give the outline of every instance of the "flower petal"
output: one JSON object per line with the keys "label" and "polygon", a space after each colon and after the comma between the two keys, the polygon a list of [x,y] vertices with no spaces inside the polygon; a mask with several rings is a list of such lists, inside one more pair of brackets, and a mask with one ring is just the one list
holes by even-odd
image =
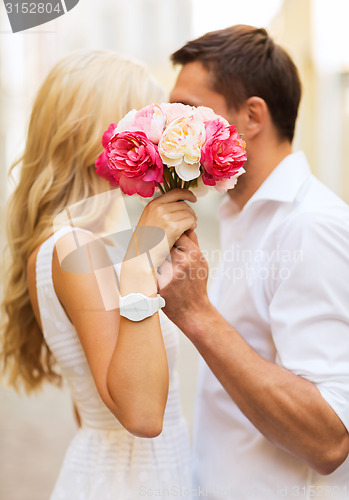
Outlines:
{"label": "flower petal", "polygon": [[234,188],[238,180],[239,176],[246,172],[244,168],[241,167],[237,173],[233,176],[227,179],[217,180],[215,185],[215,189],[222,194]]}
{"label": "flower petal", "polygon": [[172,166],[177,166],[181,164],[183,156],[182,155],[177,157],[178,158],[169,158],[168,156],[164,156],[166,155],[160,153],[161,160],[162,160],[165,165]]}
{"label": "flower petal", "polygon": [[107,145],[114,134],[116,130],[117,124],[115,123],[111,123],[108,128],[104,133],[102,139],[102,144],[105,149],[107,147]]}
{"label": "flower petal", "polygon": [[121,133],[119,132],[124,132],[125,130],[129,130],[129,127],[133,125],[134,119],[137,112],[137,109],[133,109],[127,113],[122,120],[121,119],[117,126],[116,132]]}
{"label": "flower petal", "polygon": [[199,177],[200,175],[200,162],[198,162],[194,164],[188,164],[183,160],[180,164],[175,166],[175,170],[177,174],[182,180],[187,181],[195,179]]}
{"label": "flower petal", "polygon": [[108,181],[109,181],[112,186],[118,186],[118,183],[113,175],[113,170],[111,170],[109,165],[108,158],[106,151],[103,151],[103,152],[97,159],[95,163],[96,171],[97,175],[103,178]]}
{"label": "flower petal", "polygon": [[200,197],[206,195],[209,190],[209,186],[203,183],[203,180],[201,175],[197,180],[197,184],[196,186],[192,185],[189,186],[189,189],[196,195],[194,196]]}

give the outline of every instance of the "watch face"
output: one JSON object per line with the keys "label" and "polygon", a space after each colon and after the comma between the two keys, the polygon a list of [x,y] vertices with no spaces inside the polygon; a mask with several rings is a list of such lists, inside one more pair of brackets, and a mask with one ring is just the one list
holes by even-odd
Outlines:
{"label": "watch face", "polygon": [[148,316],[150,310],[150,306],[148,300],[141,295],[133,294],[128,296],[124,297],[123,301],[122,310],[122,314],[130,319],[137,320],[137,319],[141,320]]}

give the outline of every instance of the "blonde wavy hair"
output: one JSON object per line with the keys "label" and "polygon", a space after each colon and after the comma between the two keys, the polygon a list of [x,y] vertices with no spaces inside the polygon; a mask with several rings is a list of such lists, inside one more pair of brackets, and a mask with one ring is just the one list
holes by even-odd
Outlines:
{"label": "blonde wavy hair", "polygon": [[155,101],[162,102],[165,94],[143,65],[109,51],[84,51],[74,52],[62,60],[52,69],[38,92],[32,111],[24,154],[10,169],[10,176],[16,167],[20,167],[19,182],[8,203],[6,216],[7,244],[5,259],[6,267],[2,313],[0,358],[3,374],[3,382],[19,391],[22,386],[27,393],[38,390],[46,380],[60,386],[61,378],[53,356],[45,341],[34,315],[29,297],[27,281],[27,263],[29,255],[52,234],[53,219],[68,206],[109,189],[107,182],[96,175],[94,163],[102,151],[101,136],[110,123],[117,122],[132,108],[138,109]]}

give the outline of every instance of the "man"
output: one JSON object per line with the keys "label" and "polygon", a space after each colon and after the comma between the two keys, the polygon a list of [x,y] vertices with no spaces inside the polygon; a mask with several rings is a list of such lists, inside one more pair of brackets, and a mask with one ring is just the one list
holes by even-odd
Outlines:
{"label": "man", "polygon": [[172,55],[172,61],[183,66],[171,95],[171,102],[209,106],[237,127],[247,143],[246,173],[240,177],[237,185],[223,201],[219,211],[222,240],[222,262],[211,287],[209,300],[203,275],[207,265],[203,258],[194,232],[183,236],[172,251],[173,279],[161,292],[166,301],[165,311],[194,344],[205,360],[201,362],[194,428],[194,466],[196,493],[210,499],[242,499],[271,500],[282,497],[323,497],[333,499],[349,498],[349,438],[347,430],[349,426],[349,211],[347,205],[312,176],[303,152],[292,153],[291,147],[301,91],[297,69],[287,53],[270,38],[265,30],[246,26],[235,26],[210,33],[187,44]]}

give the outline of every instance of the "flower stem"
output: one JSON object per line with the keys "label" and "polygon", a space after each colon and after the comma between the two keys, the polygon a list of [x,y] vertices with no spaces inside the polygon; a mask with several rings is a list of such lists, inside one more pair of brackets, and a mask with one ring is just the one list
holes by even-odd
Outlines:
{"label": "flower stem", "polygon": [[173,176],[170,170],[169,171],[169,179],[171,187],[173,190],[176,186],[175,181]]}
{"label": "flower stem", "polygon": [[173,183],[171,173],[169,168],[164,168],[163,176],[164,178],[164,184],[166,191],[173,189]]}
{"label": "flower stem", "polygon": [[164,176],[163,183],[165,191],[166,192],[170,191],[171,188],[170,187]]}
{"label": "flower stem", "polygon": [[164,188],[160,185],[162,184],[160,184],[158,185],[160,190],[163,195],[165,192]]}

